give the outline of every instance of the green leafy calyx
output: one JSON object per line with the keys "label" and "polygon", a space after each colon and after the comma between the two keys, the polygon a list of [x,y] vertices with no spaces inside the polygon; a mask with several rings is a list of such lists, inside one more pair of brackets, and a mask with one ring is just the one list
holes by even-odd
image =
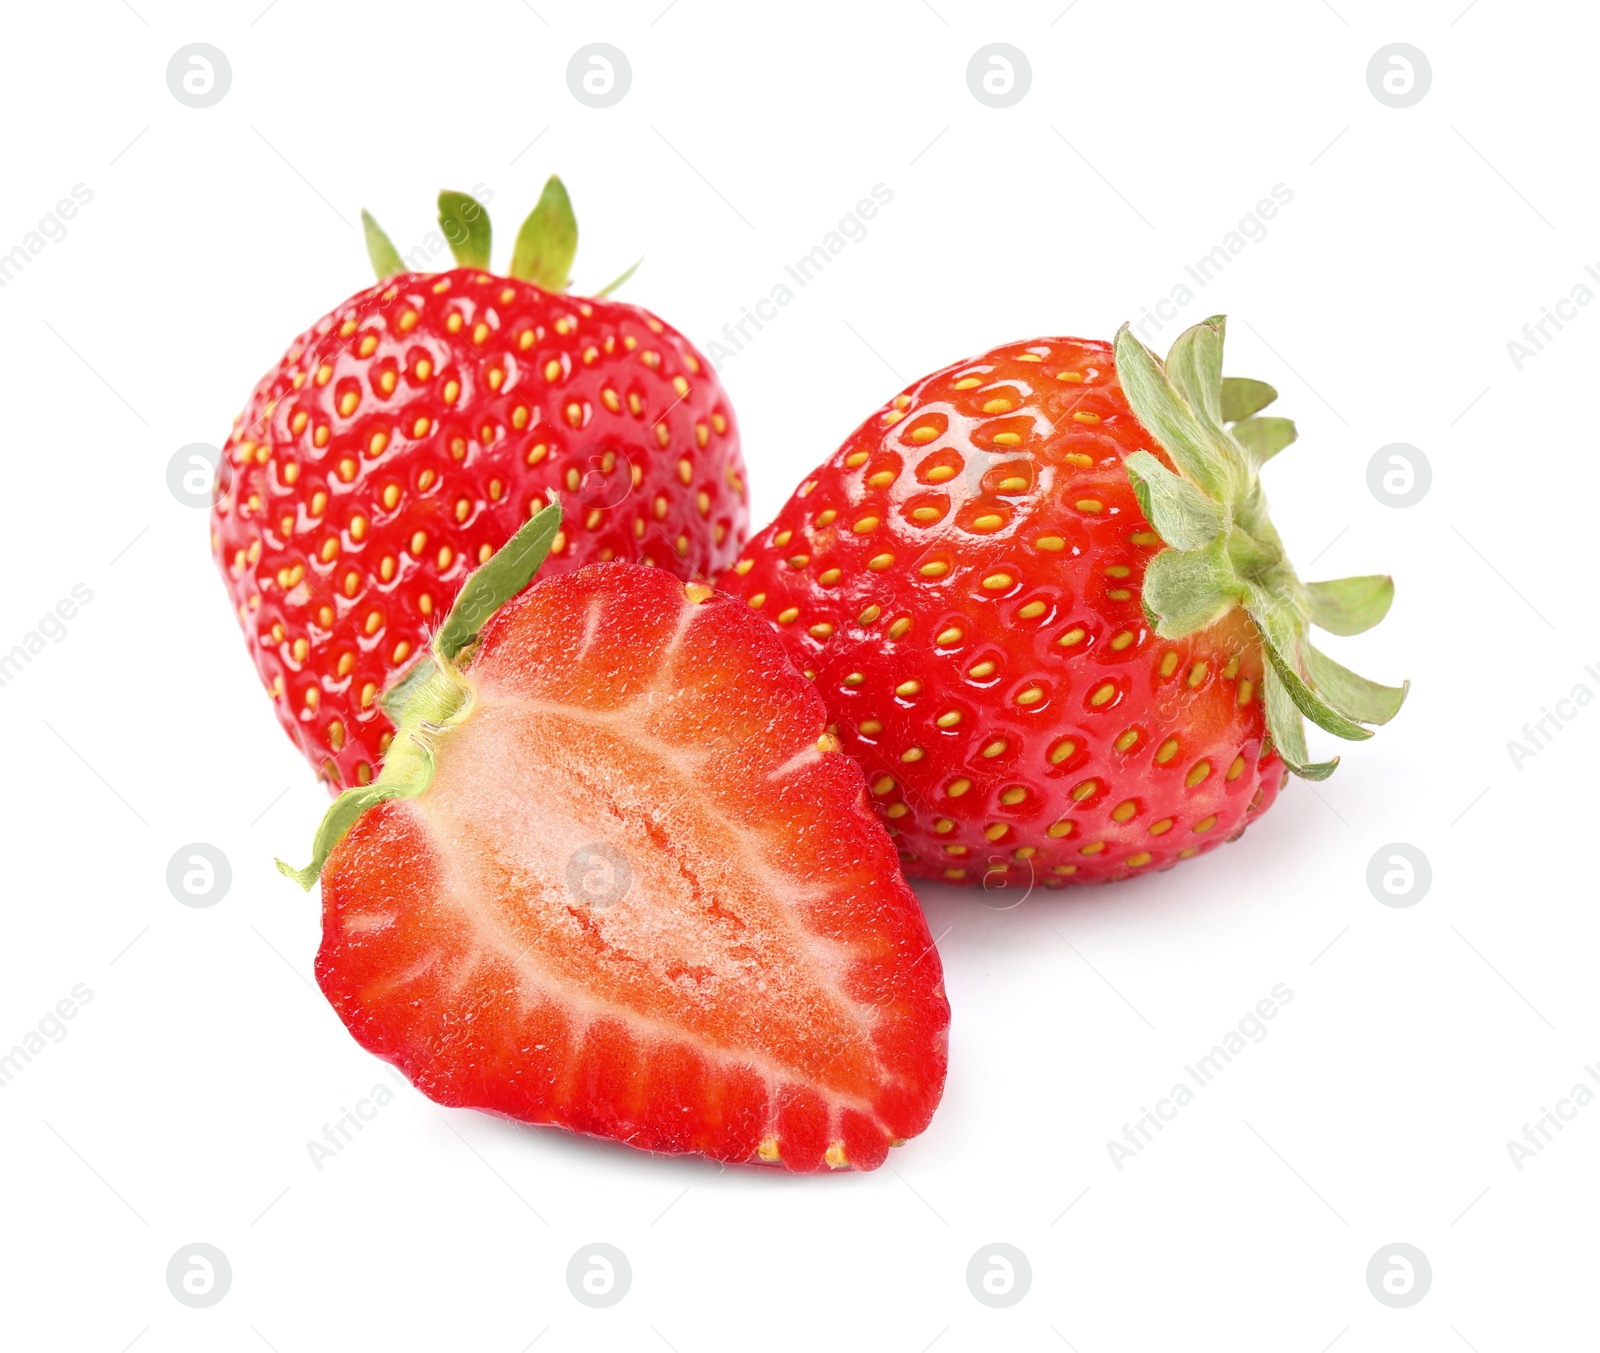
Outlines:
{"label": "green leafy calyx", "polygon": [[1312,624],[1340,635],[1357,634],[1381,621],[1393,599],[1392,579],[1370,576],[1307,584],[1300,581],[1269,516],[1258,470],[1296,438],[1290,419],[1260,415],[1278,396],[1265,382],[1222,376],[1225,318],[1215,315],[1179,335],[1163,364],[1124,325],[1115,339],[1115,363],[1120,382],[1136,417],[1170,458],[1172,468],[1147,450],[1132,453],[1124,463],[1142,511],[1166,546],[1147,565],[1141,597],[1148,621],[1159,635],[1173,640],[1209,627],[1241,607],[1253,621],[1266,655],[1263,692],[1269,733],[1289,769],[1308,779],[1326,779],[1338,760],[1313,763],[1306,748],[1303,717],[1341,738],[1363,740],[1398,711],[1410,685],[1387,687],[1356,675],[1315,648],[1309,637]]}
{"label": "green leafy calyx", "polygon": [[[559,176],[550,176],[537,203],[517,232],[508,274],[554,293],[567,290],[578,241],[578,228],[570,198]],[[468,193],[445,189],[438,196],[438,224],[457,267],[488,270],[491,265],[493,235],[487,208]],[[361,214],[368,255],[379,281],[411,270],[387,234],[365,209]],[[607,297],[631,278],[642,258],[596,293],[596,297]]]}
{"label": "green leafy calyx", "polygon": [[503,548],[467,578],[454,605],[421,659],[384,696],[383,705],[397,729],[377,780],[342,793],[325,815],[315,837],[311,862],[299,869],[277,860],[279,871],[309,890],[319,877],[331,851],[365,811],[389,799],[420,797],[432,783],[437,742],[471,713],[472,690],[461,669],[485,623],[529,584],[547,555],[561,524],[561,506],[554,501],[531,517]]}

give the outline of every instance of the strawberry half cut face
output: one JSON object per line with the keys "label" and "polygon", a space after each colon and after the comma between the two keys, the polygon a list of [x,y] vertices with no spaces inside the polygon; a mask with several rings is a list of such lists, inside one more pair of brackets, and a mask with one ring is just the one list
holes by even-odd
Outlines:
{"label": "strawberry half cut face", "polygon": [[[809,1169],[873,1166],[928,1123],[944,1082],[948,1009],[928,926],[866,801],[861,772],[825,730],[824,705],[745,604],[659,570],[615,562],[541,580],[492,616],[457,662],[447,621],[431,667],[404,692],[401,729],[379,782],[336,803],[319,845],[325,932],[316,967],[319,984],[359,1043],[395,1064],[432,1099],[609,1137],[648,1149]],[[538,518],[502,554],[514,554]],[[353,823],[339,815],[355,799]]]}

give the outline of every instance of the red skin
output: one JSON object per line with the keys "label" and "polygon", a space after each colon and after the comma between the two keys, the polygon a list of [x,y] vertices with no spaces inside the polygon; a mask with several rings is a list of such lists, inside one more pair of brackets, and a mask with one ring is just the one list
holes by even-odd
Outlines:
{"label": "red skin", "polygon": [[[315,968],[322,989],[355,1038],[438,1101],[618,1139],[637,1147],[803,1170],[877,1167],[892,1145],[926,1128],[945,1081],[949,1011],[929,927],[868,804],[860,770],[825,732],[825,705],[743,603],[653,569],[609,563],[538,581],[487,624],[466,676],[475,694],[465,722],[436,736],[436,772],[424,795],[371,809],[333,850],[322,873],[324,933]],[[574,888],[572,859],[601,850],[629,864],[623,895],[594,905]]]}
{"label": "red skin", "polygon": [[465,577],[557,491],[563,499],[566,525],[543,568],[548,574],[610,559],[659,565],[684,578],[710,576],[731,562],[748,529],[745,473],[731,405],[710,367],[681,335],[640,307],[548,292],[532,284],[460,268],[441,274],[400,274],[355,295],[302,335],[257,387],[224,447],[233,482],[213,509],[212,545],[255,661],[285,729],[333,790],[370,780],[393,731],[379,699],[448,611]]}
{"label": "red skin", "polygon": [[866,420],[796,493],[718,584],[760,610],[824,698],[845,749],[859,760],[909,875],[994,888],[1098,882],[1156,870],[1230,840],[1271,805],[1285,777],[1281,760],[1265,737],[1260,642],[1240,613],[1177,642],[1160,639],[1148,627],[1138,599],[1145,564],[1162,547],[1140,509],[1121,462],[1139,448],[1171,461],[1135,419],[1119,387],[1109,344],[1066,337],[1012,344],[925,377]]}

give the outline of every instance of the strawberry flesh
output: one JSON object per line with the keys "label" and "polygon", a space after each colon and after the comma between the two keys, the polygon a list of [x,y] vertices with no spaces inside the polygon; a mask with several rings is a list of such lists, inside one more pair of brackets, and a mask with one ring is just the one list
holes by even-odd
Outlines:
{"label": "strawberry flesh", "polygon": [[794,1170],[880,1165],[890,1145],[923,1131],[941,1094],[949,1012],[928,927],[866,802],[861,773],[826,732],[823,703],[744,604],[647,567],[610,563],[540,580],[488,622],[464,677],[471,691],[467,714],[435,737],[435,774],[425,793],[368,810],[334,849],[322,874],[324,934],[316,971],[323,990],[362,1046],[394,1062],[433,1099],[617,1139],[646,1149],[779,1164]]}

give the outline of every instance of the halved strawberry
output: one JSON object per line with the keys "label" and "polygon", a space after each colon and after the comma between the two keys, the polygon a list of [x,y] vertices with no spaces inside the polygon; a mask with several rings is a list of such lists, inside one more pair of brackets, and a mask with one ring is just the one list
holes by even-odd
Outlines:
{"label": "halved strawberry", "polygon": [[659,570],[625,563],[596,564],[522,588],[558,531],[560,508],[539,513],[467,585],[433,645],[431,663],[399,692],[396,737],[378,781],[342,795],[325,819],[311,867],[290,876],[323,883],[324,935],[316,966],[320,986],[360,1044],[395,1064],[432,1099],[614,1138],[644,1148],[809,1169],[878,1166],[890,1147],[926,1127],[943,1087],[948,1017],[939,961],[922,914],[867,803],[861,772],[826,731],[824,703],[745,604]]}

